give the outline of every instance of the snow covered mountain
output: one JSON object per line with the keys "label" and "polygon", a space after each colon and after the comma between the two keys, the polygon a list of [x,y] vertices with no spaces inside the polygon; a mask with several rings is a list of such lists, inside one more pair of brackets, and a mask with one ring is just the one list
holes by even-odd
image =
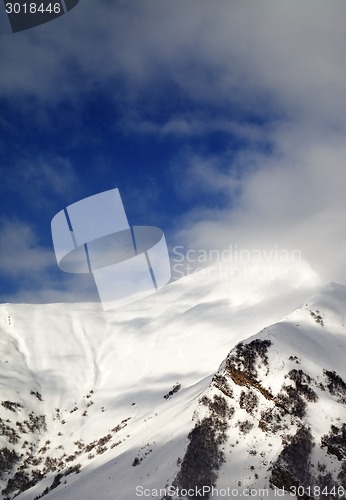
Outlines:
{"label": "snow covered mountain", "polygon": [[346,288],[335,284],[322,288],[310,301],[311,279],[289,286],[255,280],[244,284],[221,281],[214,276],[202,277],[198,273],[171,284],[154,296],[120,309],[104,313],[99,304],[51,304],[39,305],[5,304],[0,306],[1,335],[0,392],[0,479],[3,498],[91,499],[182,498],[188,492],[190,498],[211,498],[213,484],[222,494],[234,488],[240,493],[247,488],[265,489],[261,496],[274,494],[274,488],[295,488],[298,498],[314,498],[308,487],[327,487],[325,498],[335,498],[333,487],[345,486],[346,424],[346,377],[344,365],[346,338],[344,319],[346,312]]}
{"label": "snow covered mountain", "polygon": [[189,445],[173,485],[186,490],[197,484],[203,491],[203,485],[216,483],[218,491],[226,491],[230,485],[240,491],[253,491],[256,497],[260,491],[265,496],[269,489],[274,487],[293,492],[297,498],[344,498],[346,491],[346,394],[345,371],[346,333],[344,324],[346,308],[346,288],[335,284],[331,284],[320,293],[282,321],[264,329],[258,334],[236,345],[231,351],[199,401],[199,407],[193,418],[198,421],[189,436]]}

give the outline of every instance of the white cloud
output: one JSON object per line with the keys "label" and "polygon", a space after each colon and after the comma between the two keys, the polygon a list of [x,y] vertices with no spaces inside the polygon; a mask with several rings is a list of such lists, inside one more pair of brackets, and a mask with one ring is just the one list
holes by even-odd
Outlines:
{"label": "white cloud", "polygon": [[[246,248],[254,249],[269,248],[277,245],[282,248],[300,250],[305,261],[326,281],[346,282],[346,199],[344,195],[344,187],[346,183],[346,172],[344,168],[346,149],[342,136],[332,135],[328,137],[320,135],[308,138],[304,131],[294,129],[289,131],[285,128],[281,133],[275,132],[275,150],[271,156],[255,152],[247,153],[247,163],[256,166],[244,173],[239,184],[239,193],[236,199],[232,196],[232,191],[223,171],[214,170],[211,186],[216,185],[222,190],[229,202],[217,210],[210,210],[206,198],[198,210],[191,211],[185,218],[183,230],[177,233],[176,239],[188,248],[226,248],[231,244]],[[232,165],[237,167],[237,157]],[[195,169],[195,157],[191,169]],[[202,170],[204,160],[200,162]],[[241,162],[245,161],[242,153]]]}
{"label": "white cloud", "polygon": [[4,281],[16,283],[16,288],[14,292],[7,291],[6,296],[1,294],[0,301],[23,302],[33,303],[60,302],[97,301],[98,297],[92,275],[79,275],[63,273],[58,269],[53,248],[44,246],[40,243],[38,234],[32,226],[19,220],[10,220],[3,217],[0,222],[0,275]]}
{"label": "white cloud", "polygon": [[[177,190],[196,199],[196,208],[184,217],[182,230],[176,233],[177,243],[203,248],[224,246],[231,242],[254,248],[278,244],[285,247],[301,249],[307,262],[325,279],[346,282],[345,241],[345,167],[346,150],[343,134],[346,129],[346,101],[345,28],[346,2],[339,0],[330,3],[313,0],[282,2],[267,0],[259,2],[219,2],[184,0],[169,2],[150,0],[143,2],[97,2],[84,0],[67,15],[51,23],[49,33],[45,26],[13,36],[2,56],[1,88],[3,96],[13,99],[20,95],[33,96],[35,105],[42,102],[54,109],[54,104],[67,98],[78,104],[86,91],[107,90],[124,114],[119,123],[132,133],[135,124],[138,133],[191,137],[209,132],[221,131],[246,139],[250,145],[217,158],[196,151],[181,159],[183,168],[173,167]],[[37,170],[29,166],[26,174],[17,174],[22,183],[26,176],[38,189],[42,178],[57,195],[73,182],[73,172],[66,163],[59,172],[42,162]],[[33,236],[28,229],[19,226],[17,236],[12,234],[13,248],[29,248],[28,264],[22,263],[16,269],[46,266],[47,256],[43,248],[33,252]],[[207,194],[223,196],[224,203],[216,208],[209,203]],[[6,251],[8,267],[15,272],[15,253],[10,258]],[[188,111],[173,109],[177,102]],[[162,119],[162,108],[167,116]]]}
{"label": "white cloud", "polygon": [[8,175],[4,176],[2,185],[2,189],[30,200],[33,205],[39,206],[39,208],[46,208],[56,201],[57,196],[66,200],[66,196],[74,192],[77,185],[80,186],[80,180],[77,181],[76,173],[70,162],[66,159],[62,157],[57,157],[53,159],[44,159],[43,156],[30,161],[23,159],[12,166]]}
{"label": "white cloud", "polygon": [[[99,302],[99,298],[93,281],[89,275],[70,275],[61,280],[41,277],[40,281],[32,282],[22,282],[15,292],[4,295],[0,295],[1,302],[20,303],[61,303],[70,302],[74,303],[83,302]],[[101,302],[100,309],[102,309]]]}
{"label": "white cloud", "polygon": [[0,258],[0,273],[6,276],[16,277],[23,274],[34,275],[40,275],[46,272],[49,267],[54,263],[54,255],[51,250],[40,246],[37,236],[31,226],[20,221],[16,220],[10,220],[3,218],[1,221],[0,233],[1,231]]}
{"label": "white cloud", "polygon": [[[215,4],[205,0],[199,2],[178,0],[167,4],[157,0],[132,3],[99,1],[96,9],[94,2],[86,0],[73,11],[50,24],[49,32],[46,25],[14,35],[2,56],[2,72],[1,85],[3,95],[14,96],[23,92],[49,104],[72,95],[76,103],[85,91],[98,89],[105,85],[113,87],[112,98],[123,104],[127,114],[131,104],[138,114],[136,102],[146,101],[145,112],[159,100],[163,103],[168,96],[159,88],[169,81],[171,90],[193,101],[223,108],[232,105],[235,109],[262,113],[265,107],[269,113],[285,113],[292,117],[310,115],[312,119],[334,122],[336,117],[343,123],[346,107],[344,82],[346,77],[346,68],[344,64],[344,20],[346,9],[344,1],[336,1],[331,4],[309,0],[303,4],[296,0],[284,3],[265,0],[260,3],[231,1]],[[185,127],[183,122],[171,124],[174,132],[180,128],[184,133]]]}

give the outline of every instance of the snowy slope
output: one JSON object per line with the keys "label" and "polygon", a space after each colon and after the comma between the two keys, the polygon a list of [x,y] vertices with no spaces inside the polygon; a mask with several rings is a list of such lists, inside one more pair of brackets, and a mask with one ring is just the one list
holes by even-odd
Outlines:
{"label": "snowy slope", "polygon": [[[200,399],[218,390],[211,381],[218,365],[233,346],[269,324],[279,321],[288,311],[292,311],[311,291],[311,275],[301,280],[298,289],[293,284],[258,281],[237,283],[222,282],[214,276],[189,276],[168,286],[156,295],[122,309],[104,313],[98,304],[1,305],[1,398],[0,415],[2,426],[1,461],[3,497],[10,497],[28,487],[30,480],[38,483],[17,497],[31,499],[40,496],[48,487],[46,498],[120,499],[124,500],[136,498],[136,486],[149,488],[153,498],[155,490],[173,484],[178,475],[189,443],[188,434],[207,409]],[[286,371],[280,365],[285,362],[289,368],[296,363],[281,360],[293,354],[312,366],[311,377],[321,377],[321,369],[342,371],[343,342],[344,287],[323,290],[322,297],[296,311],[284,321],[261,332],[258,338],[276,337],[270,352],[272,370],[265,383],[274,391],[279,389]],[[237,466],[228,458],[218,472],[218,484],[234,484],[246,475],[237,459]],[[323,327],[311,316],[310,310],[320,310],[325,323]],[[246,463],[248,459],[245,444],[240,450]],[[229,441],[234,439],[232,425],[228,424]],[[258,484],[267,484],[264,474],[257,480]],[[330,402],[327,397],[325,404],[326,409]]]}
{"label": "snowy slope", "polygon": [[[186,489],[195,483],[210,484],[214,473],[217,491],[225,491],[231,486],[240,492],[253,490],[257,496],[260,491],[274,496],[275,488],[291,490],[302,498],[343,498],[346,493],[346,373],[345,363],[346,343],[345,315],[346,311],[346,287],[331,283],[305,304],[283,320],[269,327],[232,349],[207,390],[199,400],[195,433],[190,438],[188,449],[174,485]],[[197,463],[192,451],[208,449],[208,459]],[[208,438],[201,436],[200,429],[208,422]],[[213,449],[213,440],[219,440],[219,446]],[[199,477],[202,466],[204,471],[203,478]],[[214,463],[209,459],[214,456]]]}

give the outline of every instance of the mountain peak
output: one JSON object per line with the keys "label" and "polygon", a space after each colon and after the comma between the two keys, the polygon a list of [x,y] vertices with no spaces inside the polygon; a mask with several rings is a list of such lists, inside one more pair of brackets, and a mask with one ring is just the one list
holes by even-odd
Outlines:
{"label": "mountain peak", "polygon": [[[0,405],[1,444],[0,448],[1,484],[4,497],[30,499],[46,496],[51,499],[93,498],[111,499],[116,487],[121,500],[133,500],[139,485],[151,493],[156,489],[174,498],[179,489],[206,486],[204,498],[212,487],[225,488],[230,485],[239,490],[245,488],[288,489],[298,484],[306,488],[309,481],[332,488],[335,483],[343,484],[346,384],[344,361],[346,342],[344,322],[346,288],[337,284],[328,284],[303,303],[300,294],[278,298],[269,290],[248,304],[234,300],[236,289],[224,287],[199,286],[191,279],[168,287],[145,309],[138,304],[116,312],[103,313],[95,304],[1,305],[1,339],[3,356],[0,371],[2,390]],[[298,298],[303,305],[283,319],[282,309],[290,310]],[[301,461],[292,461],[298,455]]]}

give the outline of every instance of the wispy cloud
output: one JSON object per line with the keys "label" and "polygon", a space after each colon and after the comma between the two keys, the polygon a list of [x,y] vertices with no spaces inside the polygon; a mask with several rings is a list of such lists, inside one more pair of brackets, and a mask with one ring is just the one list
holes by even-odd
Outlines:
{"label": "wispy cloud", "polygon": [[[112,115],[113,134],[134,135],[134,145],[141,140],[174,140],[178,147],[167,171],[175,188],[176,200],[191,201],[184,216],[172,219],[172,240],[190,247],[205,248],[227,246],[230,242],[253,248],[277,244],[289,248],[301,248],[305,261],[324,278],[346,282],[345,242],[345,155],[344,134],[346,130],[346,69],[344,52],[346,3],[338,0],[331,3],[293,0],[289,2],[223,2],[216,5],[208,0],[164,2],[156,0],[146,2],[100,1],[85,0],[67,15],[45,26],[14,35],[2,55],[2,71],[0,75],[0,97],[19,106],[25,101],[26,113],[42,127],[46,113],[53,117],[60,104],[69,103],[71,120],[75,109],[79,119],[83,118],[85,97],[102,94]],[[35,162],[22,159],[4,181],[4,189],[43,205],[64,198],[58,210],[67,204],[66,193],[81,192],[75,167],[66,155],[50,158],[43,153]],[[20,221],[4,222],[1,270],[8,275],[36,272],[44,275],[52,265],[51,254],[40,242],[33,228]],[[145,194],[130,178],[127,195],[138,200],[138,211],[148,212],[151,201],[163,198],[160,173],[147,184]],[[226,137],[223,148],[216,150],[207,143],[211,134],[221,133]],[[57,139],[78,142],[84,131],[76,130],[77,137],[61,137]],[[12,126],[10,120],[0,122],[4,129]],[[50,286],[42,282],[42,287],[51,297]]]}
{"label": "wispy cloud", "polygon": [[126,134],[130,133],[136,136],[142,134],[159,136],[160,137],[191,138],[219,132],[231,135],[239,139],[254,142],[259,142],[265,139],[266,129],[250,123],[237,121],[232,117],[218,117],[214,118],[207,113],[200,113],[196,112],[188,113],[179,113],[175,115],[173,111],[172,115],[164,122],[160,124],[156,119],[148,120],[139,116],[130,116],[123,120],[122,125]]}
{"label": "wispy cloud", "polygon": [[76,189],[77,183],[77,178],[76,173],[70,162],[66,159],[62,157],[49,158],[42,155],[35,159],[17,158],[17,164],[8,167],[8,175],[4,175],[1,190],[6,191],[20,197],[30,199],[31,204],[38,206],[40,208],[49,206],[51,203],[55,204],[57,198],[64,199]]}
{"label": "wispy cloud", "polygon": [[[44,102],[50,105],[72,96],[78,102],[86,92],[108,86],[112,100],[121,103],[127,115],[130,105],[138,112],[140,102],[146,102],[145,113],[152,112],[163,104],[167,107],[167,83],[170,94],[195,103],[216,106],[219,110],[231,105],[234,112],[244,111],[251,113],[284,113],[292,117],[310,115],[315,120],[334,120],[345,115],[344,84],[346,69],[343,60],[345,4],[337,1],[332,6],[318,2],[301,3],[295,0],[288,4],[274,3],[269,0],[256,4],[244,2],[227,2],[216,6],[205,0],[198,3],[177,1],[166,5],[158,1],[132,3],[100,1],[96,10],[93,1],[86,0],[76,10],[52,23],[48,34],[45,26],[13,36],[3,56],[2,64],[6,69],[1,78],[2,95],[9,97],[24,94],[35,97],[35,103]],[[183,122],[171,124],[173,131],[184,127]]]}
{"label": "wispy cloud", "polygon": [[85,301],[89,300],[94,301],[98,299],[92,275],[76,275],[61,272],[57,267],[53,248],[49,246],[44,246],[40,241],[38,233],[31,225],[19,220],[11,220],[3,218],[0,221],[0,231],[1,235],[0,246],[0,275],[3,283],[17,283],[13,291],[0,294],[0,301],[25,302],[33,303],[42,302]]}
{"label": "wispy cloud", "polygon": [[54,262],[54,255],[50,249],[45,248],[39,244],[37,235],[31,226],[18,220],[10,220],[2,218],[1,223],[0,232],[1,232],[0,255],[0,273],[4,276],[14,277],[25,274],[28,275],[41,275],[47,271]]}
{"label": "wispy cloud", "polygon": [[[300,249],[304,258],[323,279],[346,282],[346,258],[344,250],[346,246],[346,200],[343,193],[346,182],[346,173],[343,167],[346,150],[342,135],[313,136],[295,128],[291,130],[276,131],[274,152],[270,155],[253,152],[248,154],[248,159],[255,167],[244,172],[239,185],[239,194],[235,203],[224,172],[214,169],[212,183],[222,189],[228,202],[216,211],[211,209],[206,198],[199,210],[194,210],[186,216],[183,230],[177,234],[177,239],[184,243],[187,248],[225,248],[232,244],[237,244],[246,248],[264,248],[276,245],[286,248]],[[237,169],[237,157],[234,162]]]}

